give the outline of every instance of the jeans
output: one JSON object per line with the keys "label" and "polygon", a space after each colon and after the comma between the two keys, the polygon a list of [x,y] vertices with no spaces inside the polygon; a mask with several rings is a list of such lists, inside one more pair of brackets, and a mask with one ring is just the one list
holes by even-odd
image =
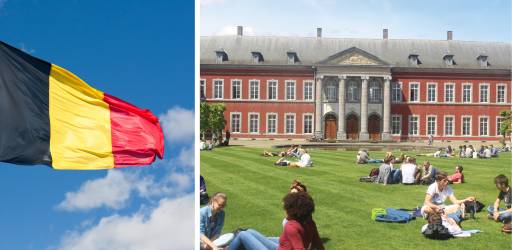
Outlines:
{"label": "jeans", "polygon": [[[498,221],[502,222],[506,221],[504,220],[511,221],[512,219],[512,213],[508,212],[504,212],[506,213],[501,213],[498,218]],[[494,209],[492,205],[489,205],[487,210],[489,214],[489,215],[493,215]],[[506,209],[500,208],[499,207],[498,211],[503,211]]]}
{"label": "jeans", "polygon": [[278,237],[266,237],[257,231],[252,229],[248,229],[248,230],[240,232],[231,243],[228,248],[228,250],[236,250],[240,249],[253,250],[275,250],[278,246]]}
{"label": "jeans", "polygon": [[366,162],[368,163],[382,163],[385,161],[378,159],[371,159]]}

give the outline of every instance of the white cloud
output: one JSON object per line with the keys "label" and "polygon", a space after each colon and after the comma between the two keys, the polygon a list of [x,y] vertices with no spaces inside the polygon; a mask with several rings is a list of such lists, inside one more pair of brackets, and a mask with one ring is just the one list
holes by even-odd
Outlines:
{"label": "white cloud", "polygon": [[[221,31],[216,32],[215,35],[237,35],[237,26],[235,25],[231,25],[227,26],[224,26],[224,27],[219,30]],[[244,26],[243,29],[243,35],[247,35],[251,36],[255,35],[254,29],[253,28],[248,26]]]}
{"label": "white cloud", "polygon": [[165,135],[167,140],[172,143],[181,142],[193,141],[195,131],[194,114],[193,110],[184,109],[180,107],[173,107],[164,114],[159,117]]}
{"label": "white cloud", "polygon": [[212,5],[217,4],[221,4],[225,3],[225,0],[200,0],[200,5],[203,6],[203,7]]}
{"label": "white cloud", "polygon": [[[31,54],[35,53],[35,49],[28,48],[24,43],[20,43],[20,49],[26,53]],[[2,3],[1,1],[3,0],[0,0],[0,10],[2,7]]]}
{"label": "white cloud", "polygon": [[178,157],[178,164],[189,167],[193,168],[194,166],[195,160],[194,155],[195,157],[194,151],[194,147],[190,147],[188,148],[183,148],[180,153]]}
{"label": "white cloud", "polygon": [[114,215],[102,218],[97,225],[91,227],[81,232],[77,231],[69,232],[63,237],[57,249],[76,250],[105,249],[114,250],[121,249],[126,250],[137,249],[149,249],[153,250],[166,249],[193,249],[195,244],[194,229],[194,195],[189,195],[174,200],[166,199],[160,200],[158,207],[148,211],[144,209],[130,216],[124,216]]}
{"label": "white cloud", "polygon": [[151,191],[150,187],[154,184],[153,180],[149,177],[140,178],[138,175],[129,173],[123,173],[122,170],[109,170],[106,176],[102,178],[87,181],[75,192],[67,192],[65,195],[65,200],[60,203],[56,208],[66,211],[88,210],[104,206],[108,208],[119,209],[124,207],[132,192],[137,191],[142,197],[149,196]]}

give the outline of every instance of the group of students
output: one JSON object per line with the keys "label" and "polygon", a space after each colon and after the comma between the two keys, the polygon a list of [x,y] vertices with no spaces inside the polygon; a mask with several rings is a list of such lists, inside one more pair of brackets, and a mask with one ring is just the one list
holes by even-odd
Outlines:
{"label": "group of students", "polygon": [[459,154],[458,154],[460,158],[476,158],[489,159],[493,157],[498,157],[498,152],[499,154],[500,150],[492,145],[484,146],[486,145],[481,145],[480,149],[478,151],[474,149],[472,145],[466,146],[467,145],[463,145],[459,146]]}
{"label": "group of students", "polygon": [[[310,155],[307,150],[303,148],[299,145],[294,145],[286,150],[278,152],[263,151],[262,155],[260,156],[269,157],[277,156],[281,157],[273,165],[280,166],[287,166],[291,168],[296,168],[311,167],[313,163]],[[287,157],[293,157],[300,159],[297,161],[293,161],[287,160]]]}
{"label": "group of students", "polygon": [[[289,191],[282,200],[286,216],[283,220],[283,229],[280,237],[267,237],[254,229],[238,229],[234,231],[235,237],[225,246],[221,247],[228,250],[236,250],[240,249],[251,250],[281,250],[304,249],[312,249],[325,250],[319,235],[317,228],[312,216],[315,209],[315,204],[311,196],[308,194],[306,186],[299,181],[295,180],[292,184]],[[224,225],[225,215],[224,209],[227,204],[227,196],[223,193],[215,193],[211,198],[207,206],[200,209],[200,248],[207,250],[216,250],[221,248],[215,244],[215,240],[220,237]]]}

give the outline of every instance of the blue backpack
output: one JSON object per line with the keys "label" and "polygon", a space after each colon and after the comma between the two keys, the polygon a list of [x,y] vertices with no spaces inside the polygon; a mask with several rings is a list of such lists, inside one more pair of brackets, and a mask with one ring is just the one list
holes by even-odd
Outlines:
{"label": "blue backpack", "polygon": [[381,222],[387,222],[402,223],[406,223],[413,219],[413,216],[409,213],[405,211],[395,209],[391,208],[386,208],[386,214],[377,214],[375,220]]}

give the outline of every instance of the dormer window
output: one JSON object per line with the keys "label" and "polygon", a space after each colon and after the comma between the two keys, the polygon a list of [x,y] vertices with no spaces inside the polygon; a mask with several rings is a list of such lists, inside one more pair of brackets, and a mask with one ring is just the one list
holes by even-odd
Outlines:
{"label": "dormer window", "polygon": [[260,63],[264,61],[263,55],[259,52],[251,52],[252,56],[252,59],[253,63]]}
{"label": "dormer window", "polygon": [[490,63],[488,61],[488,56],[486,55],[479,55],[477,58],[477,59],[479,63],[482,68],[488,68],[486,67],[490,66]]}
{"label": "dormer window", "polygon": [[443,58],[444,61],[446,66],[452,66],[457,65],[453,57],[455,56],[449,54],[447,56],[446,54]]}
{"label": "dormer window", "polygon": [[296,52],[290,51],[288,53],[287,51],[288,63],[289,64],[295,64],[299,62],[300,62],[300,61]]}
{"label": "dormer window", "polygon": [[214,51],[216,52],[216,61],[217,63],[221,63],[227,61],[228,61],[228,57],[227,53],[223,50]]}
{"label": "dormer window", "polygon": [[423,63],[419,60],[419,56],[416,54],[410,54],[408,58],[409,58],[409,64],[412,66],[417,66]]}

